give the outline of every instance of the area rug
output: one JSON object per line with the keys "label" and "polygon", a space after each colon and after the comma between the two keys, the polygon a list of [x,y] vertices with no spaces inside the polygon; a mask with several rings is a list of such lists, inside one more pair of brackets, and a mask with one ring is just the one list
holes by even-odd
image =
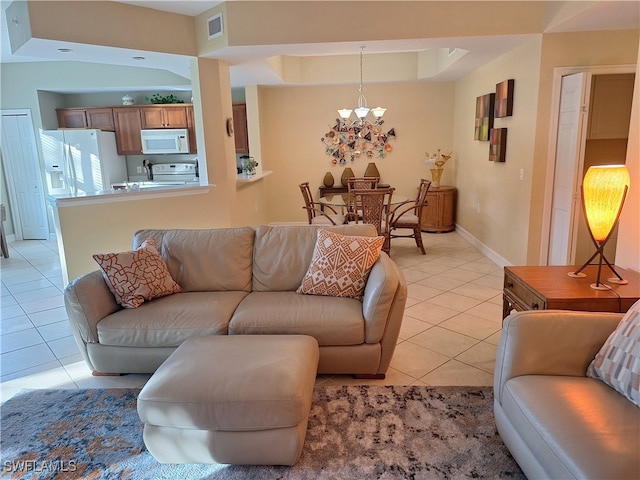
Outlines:
{"label": "area rug", "polygon": [[39,390],[28,391],[11,398],[1,406],[1,478],[32,479],[218,479],[242,480],[279,479],[402,479],[525,478],[498,435],[492,413],[493,392],[489,387],[327,386],[316,386],[306,440],[300,461],[293,467],[271,466],[187,465],[160,464],[147,452],[142,439],[142,424],[136,412],[136,399],[140,389]]}

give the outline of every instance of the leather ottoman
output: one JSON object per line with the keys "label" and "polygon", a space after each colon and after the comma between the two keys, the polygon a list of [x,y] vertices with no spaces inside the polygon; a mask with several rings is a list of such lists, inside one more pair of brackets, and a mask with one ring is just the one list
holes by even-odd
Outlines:
{"label": "leather ottoman", "polygon": [[143,439],[150,453],[161,463],[208,463],[270,465],[294,465],[299,459],[305,438],[319,356],[318,343],[313,337],[300,335],[247,335],[237,336],[216,335],[188,339],[160,366],[141,391],[138,398],[137,411],[144,424]]}

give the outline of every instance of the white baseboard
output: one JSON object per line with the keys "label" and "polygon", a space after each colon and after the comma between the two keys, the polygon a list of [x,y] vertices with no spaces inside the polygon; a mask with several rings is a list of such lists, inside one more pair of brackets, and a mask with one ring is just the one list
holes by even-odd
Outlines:
{"label": "white baseboard", "polygon": [[462,237],[481,252],[485,256],[502,268],[506,266],[511,266],[512,264],[493,250],[484,244],[471,234],[463,228],[456,224],[456,230],[461,237]]}

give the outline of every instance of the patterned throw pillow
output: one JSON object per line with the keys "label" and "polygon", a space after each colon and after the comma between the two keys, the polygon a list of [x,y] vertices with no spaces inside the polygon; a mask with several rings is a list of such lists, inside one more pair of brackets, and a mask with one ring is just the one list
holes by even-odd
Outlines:
{"label": "patterned throw pillow", "polygon": [[120,253],[98,254],[92,256],[99,265],[110,289],[119,304],[126,308],[137,308],[145,301],[175,293],[181,292],[182,288],[172,278],[162,256],[159,253],[154,239],[147,239],[136,250]]}
{"label": "patterned throw pillow", "polygon": [[637,301],[628,311],[614,330],[589,366],[587,372],[587,376],[601,380],[626,397],[637,406],[640,407],[640,301]]}
{"label": "patterned throw pillow", "polygon": [[305,294],[344,297],[361,298],[371,269],[378,258],[384,242],[384,237],[347,236],[320,229],[317,234],[317,239],[310,265],[297,292]]}

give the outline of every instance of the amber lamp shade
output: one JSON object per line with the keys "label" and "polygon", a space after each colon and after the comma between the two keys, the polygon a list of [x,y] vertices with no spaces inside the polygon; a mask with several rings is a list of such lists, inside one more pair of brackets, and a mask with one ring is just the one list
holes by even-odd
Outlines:
{"label": "amber lamp shade", "polygon": [[576,271],[568,274],[572,277],[584,277],[582,270],[599,255],[596,284],[591,284],[591,288],[598,290],[606,290],[611,288],[600,281],[603,260],[614,274],[615,278],[609,278],[608,282],[616,284],[628,284],[615,270],[613,266],[604,255],[604,247],[612,233],[621,213],[630,183],[630,175],[625,165],[604,165],[590,167],[584,177],[582,187],[583,207],[586,220],[592,239],[596,247],[595,253]]}
{"label": "amber lamp shade", "polygon": [[586,220],[594,240],[598,242],[604,242],[613,230],[623,205],[626,192],[630,184],[630,177],[626,166],[615,165],[613,166],[594,166],[589,168],[583,180],[583,195]]}

